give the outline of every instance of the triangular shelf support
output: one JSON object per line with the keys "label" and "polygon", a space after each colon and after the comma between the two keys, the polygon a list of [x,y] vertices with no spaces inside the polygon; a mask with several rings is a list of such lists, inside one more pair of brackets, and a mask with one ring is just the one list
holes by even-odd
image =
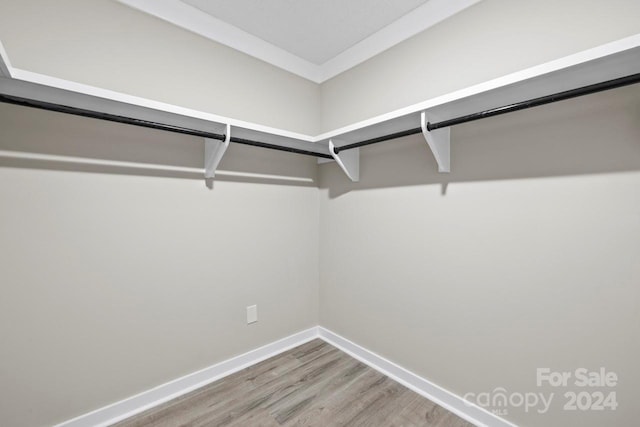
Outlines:
{"label": "triangular shelf support", "polygon": [[205,157],[204,161],[205,177],[207,179],[214,178],[216,170],[229,145],[231,136],[231,128],[230,124],[226,124],[225,140],[223,141],[209,138],[205,138]]}
{"label": "triangular shelf support", "polygon": [[427,121],[426,111],[421,113],[421,126],[423,134],[433,154],[438,165],[438,171],[442,173],[450,173],[450,127],[429,131],[427,128],[428,119]]}
{"label": "triangular shelf support", "polygon": [[354,182],[359,182],[359,165],[360,161],[359,148],[356,148],[342,151],[338,154],[335,153],[333,140],[329,140],[329,151],[331,155],[348,177]]}

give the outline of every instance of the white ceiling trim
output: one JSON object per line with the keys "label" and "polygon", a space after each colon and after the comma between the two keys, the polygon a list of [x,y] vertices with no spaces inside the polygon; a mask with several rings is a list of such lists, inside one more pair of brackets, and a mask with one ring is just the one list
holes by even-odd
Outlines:
{"label": "white ceiling trim", "polygon": [[210,15],[190,5],[177,0],[118,0],[119,2],[183,28],[209,39],[225,45],[283,69],[316,82],[320,83],[320,71],[318,66],[289,52]]}
{"label": "white ceiling trim", "polygon": [[369,59],[452,16],[461,11],[481,1],[482,0],[431,0],[373,34],[321,65],[321,81],[325,81]]}
{"label": "white ceiling trim", "polygon": [[121,3],[159,18],[209,39],[225,45],[317,83],[321,83],[355,66],[475,4],[482,0],[431,0],[399,19],[322,64],[317,65],[206,13],[179,0],[117,0]]}

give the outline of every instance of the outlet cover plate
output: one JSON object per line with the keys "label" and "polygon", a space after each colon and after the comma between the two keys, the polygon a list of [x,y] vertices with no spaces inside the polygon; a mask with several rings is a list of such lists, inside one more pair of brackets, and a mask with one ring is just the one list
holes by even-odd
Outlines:
{"label": "outlet cover plate", "polygon": [[247,306],[247,324],[251,324],[257,322],[258,318],[257,309],[257,305],[253,305],[251,306]]}

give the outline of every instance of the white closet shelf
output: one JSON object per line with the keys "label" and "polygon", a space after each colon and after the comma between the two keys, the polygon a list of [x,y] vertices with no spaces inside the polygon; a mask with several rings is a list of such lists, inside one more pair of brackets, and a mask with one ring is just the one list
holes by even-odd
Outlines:
{"label": "white closet shelf", "polygon": [[224,134],[227,125],[232,125],[232,137],[259,141],[284,147],[290,147],[328,154],[327,148],[313,143],[315,138],[303,134],[256,124],[140,97],[69,81],[7,66],[9,76],[0,77],[0,94],[109,114],[145,121],[154,122],[218,134]]}
{"label": "white closet shelf", "polygon": [[444,120],[510,104],[581,87],[638,73],[640,72],[640,33],[632,36],[510,74],[459,90],[429,99],[425,101],[362,121],[321,134],[314,138],[314,142],[327,142],[331,139],[338,139],[347,143],[356,142],[419,127],[421,122],[421,112],[426,111],[431,119]]}
{"label": "white closet shelf", "polygon": [[430,120],[444,120],[618,78],[640,73],[640,34],[632,36],[440,96],[400,109],[315,136],[307,135],[248,122],[73,82],[18,69],[11,66],[5,52],[0,43],[0,93],[35,100],[150,121],[191,128],[207,132],[223,134],[227,125],[232,125],[232,137],[250,139],[284,147],[297,148],[327,155],[330,139],[336,147],[420,127],[423,111]]}

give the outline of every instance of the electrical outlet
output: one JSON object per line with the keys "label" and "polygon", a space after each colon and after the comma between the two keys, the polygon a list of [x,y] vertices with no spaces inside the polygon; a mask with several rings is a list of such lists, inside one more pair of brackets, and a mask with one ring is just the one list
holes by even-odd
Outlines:
{"label": "electrical outlet", "polygon": [[247,324],[251,324],[257,322],[258,320],[257,305],[253,305],[251,306],[247,306],[246,310],[247,312]]}

